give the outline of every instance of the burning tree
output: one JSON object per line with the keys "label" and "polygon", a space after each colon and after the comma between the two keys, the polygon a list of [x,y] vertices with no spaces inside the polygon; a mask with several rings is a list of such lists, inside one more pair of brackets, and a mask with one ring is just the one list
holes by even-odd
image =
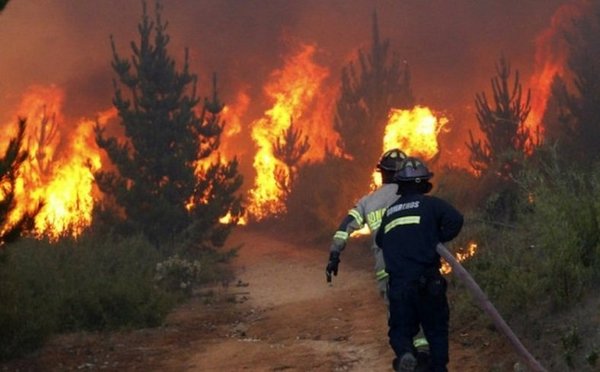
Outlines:
{"label": "burning tree", "polygon": [[[105,136],[105,128],[96,125],[96,142],[107,154],[117,170],[97,172],[95,176],[100,190],[113,199],[122,212],[128,232],[141,232],[159,247],[175,242],[190,243],[185,246],[200,249],[222,246],[233,224],[221,224],[218,220],[229,213],[232,223],[236,222],[241,213],[240,198],[235,194],[243,182],[237,171],[237,161],[225,162],[219,158],[211,164],[211,156],[216,154],[223,125],[218,118],[223,106],[219,101],[216,90],[216,76],[212,100],[205,100],[202,110],[196,110],[199,100],[196,95],[196,76],[189,72],[187,49],[182,70],[177,71],[174,60],[167,53],[169,37],[166,32],[167,24],[161,20],[161,5],[157,2],[155,20],[151,21],[143,2],[143,14],[139,26],[140,44],[132,43],[132,61],[120,57],[112,40],[113,57],[112,66],[118,76],[113,102],[117,109],[125,140]],[[128,95],[121,88],[127,89]]]}
{"label": "burning tree", "polygon": [[401,109],[412,107],[414,102],[410,85],[410,73],[407,65],[401,61],[398,55],[390,53],[389,40],[381,40],[380,38],[376,12],[373,16],[372,41],[370,54],[360,50],[358,57],[358,70],[355,62],[350,63],[342,70],[341,93],[336,106],[336,114],[334,127],[340,134],[340,146],[354,161],[358,169],[362,171],[364,177],[358,178],[367,181],[381,151],[381,139],[384,135],[384,130],[390,109],[395,108]]}
{"label": "burning tree", "polygon": [[23,214],[17,221],[9,221],[9,216],[11,216],[16,206],[15,201],[15,185],[17,178],[17,174],[21,165],[28,158],[28,153],[22,150],[22,145],[24,140],[26,125],[26,119],[19,119],[19,124],[17,136],[10,140],[4,155],[0,160],[0,227],[0,246],[15,240],[24,232],[33,230],[35,214],[39,211],[39,207],[32,212]]}
{"label": "burning tree", "polygon": [[333,230],[341,215],[350,207],[350,203],[368,189],[374,167],[382,151],[381,144],[391,108],[403,109],[413,107],[414,100],[410,86],[410,75],[407,65],[400,60],[399,56],[391,52],[389,40],[381,40],[376,13],[373,13],[372,42],[369,53],[359,49],[357,61],[348,64],[342,71],[340,94],[335,107],[334,129],[339,133],[338,147],[347,155],[340,158],[337,151],[328,148],[322,162],[309,163],[302,166],[299,170],[294,189],[288,200],[289,214],[295,217],[295,227],[302,227],[318,235],[328,233]]}
{"label": "burning tree", "polygon": [[290,120],[290,126],[282,134],[282,136],[278,137],[273,145],[275,156],[286,165],[286,168],[282,167],[277,167],[275,177],[279,188],[283,191],[286,198],[290,195],[292,186],[295,182],[297,177],[299,163],[301,159],[310,148],[307,135],[302,138],[302,131],[294,129],[293,120]]}
{"label": "burning tree", "polygon": [[472,131],[468,131],[471,139],[467,145],[471,153],[470,163],[475,170],[480,173],[490,172],[495,173],[503,178],[509,177],[522,161],[525,154],[529,151],[531,144],[531,133],[525,125],[525,121],[530,111],[530,90],[523,98],[523,91],[519,79],[519,72],[516,70],[513,84],[509,85],[511,70],[509,62],[502,56],[496,66],[497,76],[491,80],[493,95],[493,108],[484,92],[477,94],[475,101],[479,126],[485,137],[483,141],[474,139]]}

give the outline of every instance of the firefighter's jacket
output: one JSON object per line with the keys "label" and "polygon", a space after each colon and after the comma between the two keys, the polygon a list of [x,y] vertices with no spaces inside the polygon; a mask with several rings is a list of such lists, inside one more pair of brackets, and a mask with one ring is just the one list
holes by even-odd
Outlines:
{"label": "firefighter's jacket", "polygon": [[387,275],[381,249],[375,244],[374,240],[381,223],[381,218],[387,206],[393,203],[399,197],[397,194],[397,185],[393,183],[387,183],[371,193],[361,198],[353,208],[349,210],[348,214],[342,222],[334,235],[331,251],[341,252],[345,247],[348,239],[351,233],[362,228],[367,224],[372,236],[372,249],[375,259],[375,275],[377,280],[385,279]]}
{"label": "firefighter's jacket", "polygon": [[436,250],[436,245],[440,242],[444,243],[451,240],[459,234],[463,224],[463,216],[453,206],[439,198],[418,193],[403,194],[398,200],[388,207],[382,218],[381,226],[376,236],[376,244],[382,247],[387,271],[391,278],[398,278],[406,280],[418,280],[423,274],[439,269],[441,265],[440,257]]}

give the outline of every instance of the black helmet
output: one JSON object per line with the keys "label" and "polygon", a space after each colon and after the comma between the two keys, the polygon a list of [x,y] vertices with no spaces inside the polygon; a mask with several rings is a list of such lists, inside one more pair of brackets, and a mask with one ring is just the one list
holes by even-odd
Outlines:
{"label": "black helmet", "polygon": [[397,149],[392,149],[385,152],[381,157],[377,165],[377,169],[381,171],[396,172],[400,169],[400,166],[403,160],[407,158],[407,156],[402,150],[395,148]]}
{"label": "black helmet", "polygon": [[421,160],[415,157],[407,157],[401,164],[399,170],[395,174],[393,179],[397,182],[413,182],[418,183],[429,180],[434,175]]}

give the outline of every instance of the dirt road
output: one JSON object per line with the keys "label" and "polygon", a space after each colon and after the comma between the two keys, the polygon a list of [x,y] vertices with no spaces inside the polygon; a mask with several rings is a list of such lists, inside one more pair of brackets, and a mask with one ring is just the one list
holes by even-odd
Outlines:
{"label": "dirt road", "polygon": [[[365,241],[351,243],[343,255],[339,276],[335,278],[332,287],[326,284],[324,274],[327,247],[315,247],[303,244],[291,244],[288,239],[278,239],[269,234],[239,230],[232,238],[232,243],[244,243],[235,264],[237,275],[245,287],[237,287],[238,291],[247,293],[247,300],[242,306],[246,308],[247,316],[232,328],[231,333],[234,337],[214,339],[188,358],[176,360],[168,365],[168,369],[208,371],[239,370],[266,371],[389,371],[393,355],[387,340],[386,308],[376,292],[371,269],[373,261]],[[451,371],[488,371],[494,351],[480,352],[482,346],[468,340],[479,335],[457,334],[458,341],[453,342],[451,349],[453,359],[450,365]]]}
{"label": "dirt road", "polygon": [[[240,228],[233,233],[229,241],[231,245],[244,244],[234,262],[236,278],[230,285],[217,287],[176,310],[161,328],[104,334],[73,334],[56,337],[40,352],[28,358],[4,365],[0,370],[32,370],[54,371],[77,370],[210,371],[389,371],[393,356],[387,341],[386,308],[376,292],[371,270],[372,259],[364,241],[351,243],[343,255],[339,274],[331,287],[326,284],[324,274],[327,247],[315,247],[310,244],[290,243],[290,239],[278,239],[271,233]],[[490,371],[495,355],[503,349],[480,344],[480,335],[452,330],[450,371]]]}
{"label": "dirt road", "polygon": [[[287,370],[320,370],[325,371],[366,370],[386,370],[392,357],[386,338],[385,306],[377,296],[370,271],[355,269],[344,260],[339,274],[331,287],[326,284],[324,276],[324,266],[327,255],[326,247],[320,252],[309,247],[295,246],[289,243],[268,238],[261,234],[246,233],[233,239],[243,239],[244,245],[236,262],[238,276],[241,281],[248,284],[248,300],[245,305],[256,315],[239,324],[236,328],[243,330],[243,337],[220,340],[206,347],[205,351],[194,356],[185,363],[203,371],[215,371],[243,369],[266,371]],[[364,266],[370,268],[372,262],[368,261]]]}

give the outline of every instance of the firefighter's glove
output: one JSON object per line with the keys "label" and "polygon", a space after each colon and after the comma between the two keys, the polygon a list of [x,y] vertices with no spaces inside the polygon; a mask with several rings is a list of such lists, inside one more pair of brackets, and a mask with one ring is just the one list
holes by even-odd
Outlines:
{"label": "firefighter's glove", "polygon": [[340,253],[336,251],[331,251],[333,252],[330,252],[329,260],[326,268],[326,272],[327,282],[331,282],[332,276],[332,274],[337,277],[338,270],[338,266],[340,261],[339,257]]}

